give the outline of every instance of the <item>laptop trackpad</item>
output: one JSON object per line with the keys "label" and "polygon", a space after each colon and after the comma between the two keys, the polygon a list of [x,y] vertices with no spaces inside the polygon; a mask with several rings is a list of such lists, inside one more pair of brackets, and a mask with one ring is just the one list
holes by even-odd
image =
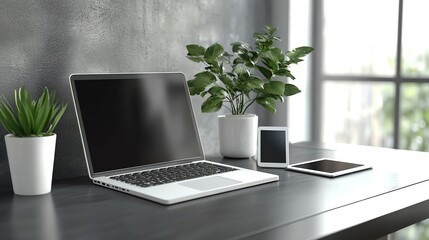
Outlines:
{"label": "laptop trackpad", "polygon": [[181,183],[177,183],[180,185],[192,188],[197,190],[204,191],[236,184],[241,183],[240,181],[218,176],[215,176],[206,178],[200,179],[198,179]]}

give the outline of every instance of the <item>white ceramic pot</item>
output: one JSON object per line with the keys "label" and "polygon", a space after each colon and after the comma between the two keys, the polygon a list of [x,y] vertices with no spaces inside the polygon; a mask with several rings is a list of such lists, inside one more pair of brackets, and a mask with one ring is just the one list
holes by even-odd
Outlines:
{"label": "white ceramic pot", "polygon": [[256,155],[257,145],[257,138],[258,116],[254,114],[245,114],[243,115],[222,115],[218,116],[219,130],[219,136],[220,152],[222,156],[230,158],[248,158],[252,156]]}
{"label": "white ceramic pot", "polygon": [[56,134],[44,137],[16,137],[8,133],[5,137],[8,158],[14,193],[20,195],[39,195],[51,192],[53,167],[54,162],[56,139]]}

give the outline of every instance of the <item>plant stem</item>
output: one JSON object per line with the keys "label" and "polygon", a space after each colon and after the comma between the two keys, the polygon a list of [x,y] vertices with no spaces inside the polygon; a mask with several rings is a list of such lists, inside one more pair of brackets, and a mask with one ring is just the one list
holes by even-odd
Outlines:
{"label": "plant stem", "polygon": [[236,110],[233,100],[228,101],[230,102],[231,110],[231,112],[234,116],[236,114]]}
{"label": "plant stem", "polygon": [[[223,106],[229,110],[231,112],[232,112],[231,108],[230,108],[226,105],[223,104]],[[226,100],[225,102],[227,102]]]}
{"label": "plant stem", "polygon": [[226,91],[228,92],[228,97],[226,97],[226,98],[230,104],[231,108],[228,108],[234,116],[236,113],[236,109],[234,104],[234,100],[235,98],[230,91]]}
{"label": "plant stem", "polygon": [[241,94],[240,99],[240,114],[244,114],[245,112],[244,110],[243,112],[244,102],[244,96],[245,95]]}
{"label": "plant stem", "polygon": [[239,97],[238,95],[235,99],[236,113],[237,115],[240,114],[240,106],[239,101]]}
{"label": "plant stem", "polygon": [[244,110],[244,112],[247,111],[247,110],[256,100],[259,96],[259,92],[256,97],[251,100],[250,99],[244,104],[246,105],[247,103],[247,105]]}

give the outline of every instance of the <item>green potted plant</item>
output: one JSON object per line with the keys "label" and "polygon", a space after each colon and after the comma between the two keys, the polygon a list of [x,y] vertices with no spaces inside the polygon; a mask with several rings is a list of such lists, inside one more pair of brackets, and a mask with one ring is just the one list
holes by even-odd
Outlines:
{"label": "green potted plant", "polygon": [[67,104],[58,104],[54,93],[45,88],[40,97],[36,100],[32,100],[27,90],[23,86],[14,92],[14,96],[15,108],[12,107],[4,96],[0,99],[0,122],[8,133],[5,137],[6,146],[14,193],[20,195],[39,195],[51,192],[53,166],[55,153],[56,135],[53,131],[66,110]]}
{"label": "green potted plant", "polygon": [[274,45],[275,41],[280,41],[279,37],[275,36],[276,27],[266,26],[263,33],[254,33],[255,46],[242,42],[232,42],[232,53],[228,53],[221,44],[215,43],[206,48],[196,44],[186,45],[188,51],[187,58],[195,62],[204,64],[204,71],[197,73],[188,83],[189,90],[191,95],[199,95],[205,99],[201,107],[201,112],[215,112],[224,107],[228,109],[230,114],[219,116],[219,127],[220,151],[223,156],[235,158],[246,158],[256,154],[257,115],[246,113],[252,104],[257,103],[273,114],[276,112],[276,101],[283,102],[285,97],[299,93],[301,91],[294,85],[281,80],[287,78],[295,79],[288,67],[292,64],[297,64],[302,61],[305,56],[313,51],[312,47],[303,46],[284,52]]}

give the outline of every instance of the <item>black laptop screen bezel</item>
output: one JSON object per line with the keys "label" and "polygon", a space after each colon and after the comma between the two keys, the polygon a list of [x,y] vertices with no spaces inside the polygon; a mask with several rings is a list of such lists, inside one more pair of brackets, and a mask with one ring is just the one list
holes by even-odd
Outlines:
{"label": "black laptop screen bezel", "polygon": [[[73,101],[78,122],[79,129],[83,146],[84,153],[87,165],[88,173],[91,178],[113,175],[152,168],[168,164],[172,164],[182,162],[187,162],[205,159],[197,124],[189,92],[184,74],[179,72],[171,72],[169,73],[107,73],[109,74],[101,73],[90,73],[92,74],[81,73],[71,74],[69,78],[72,92]],[[109,171],[95,172],[92,163],[88,143],[85,132],[85,128],[82,117],[78,98],[75,85],[77,81],[96,80],[109,80],[132,79],[137,79],[143,77],[150,77],[150,74],[159,78],[166,77],[175,77],[181,81],[185,86],[187,96],[187,100],[190,110],[197,141],[200,155],[184,159],[174,159],[161,163],[117,169]]]}

